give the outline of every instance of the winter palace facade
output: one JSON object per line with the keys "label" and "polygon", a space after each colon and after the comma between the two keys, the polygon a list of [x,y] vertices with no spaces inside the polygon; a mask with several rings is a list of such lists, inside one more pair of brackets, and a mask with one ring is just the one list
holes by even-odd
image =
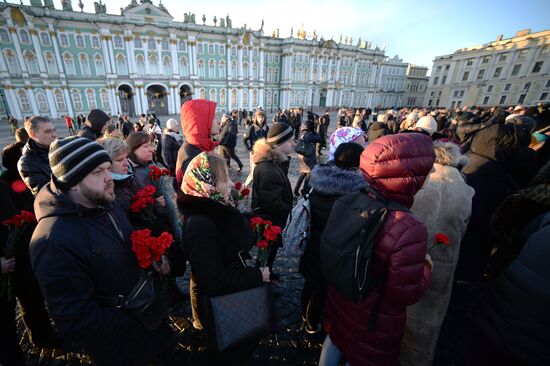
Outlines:
{"label": "winter palace facade", "polygon": [[402,105],[407,98],[405,89],[408,65],[397,57],[387,58],[384,51],[365,42],[323,40],[315,35],[308,37],[303,29],[287,38],[278,38],[278,30],[269,35],[264,34],[263,23],[259,30],[233,27],[230,17],[211,20],[208,26],[205,17],[195,20],[195,14],[184,14],[184,22],[176,22],[162,4],[155,5],[150,1],[133,1],[117,15],[106,14],[106,6],[95,2],[95,13],[88,13],[74,9],[70,1],[62,1],[62,9],[55,9],[51,0],[31,0],[31,6],[0,2],[0,75],[0,116],[12,115],[18,118],[35,114],[57,117],[85,113],[94,108],[100,108],[115,114],[123,113],[133,116],[153,111],[160,115],[178,113],[181,103],[189,98],[205,98],[217,102],[219,109],[244,108],[250,110],[258,106],[268,109],[297,107],[378,106],[386,107]]}

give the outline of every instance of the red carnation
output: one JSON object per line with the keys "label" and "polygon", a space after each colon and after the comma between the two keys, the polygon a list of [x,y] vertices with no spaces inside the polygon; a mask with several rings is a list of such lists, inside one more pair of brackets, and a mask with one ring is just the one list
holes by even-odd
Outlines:
{"label": "red carnation", "polygon": [[258,248],[265,249],[269,247],[269,244],[267,240],[261,240],[257,242],[256,245]]}
{"label": "red carnation", "polygon": [[153,261],[160,261],[162,256],[171,245],[173,241],[172,235],[166,232],[164,232],[158,237],[151,236],[151,230],[147,229],[133,231],[131,235],[132,251],[135,253],[138,264],[141,268],[146,268],[150,267]]}
{"label": "red carnation", "polygon": [[434,244],[443,245],[450,245],[449,239],[448,236],[442,233],[439,233],[435,235],[435,237]]}
{"label": "red carnation", "polygon": [[249,189],[245,187],[245,188],[242,189],[240,193],[243,197],[245,197],[249,195],[250,191]]}
{"label": "red carnation", "polygon": [[236,182],[234,186],[235,189],[239,191],[240,191],[242,187],[242,183],[240,182]]}

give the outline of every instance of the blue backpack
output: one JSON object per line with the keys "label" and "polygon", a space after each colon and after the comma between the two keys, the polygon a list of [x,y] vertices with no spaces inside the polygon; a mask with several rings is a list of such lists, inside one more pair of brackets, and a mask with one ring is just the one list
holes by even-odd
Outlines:
{"label": "blue backpack", "polygon": [[290,254],[296,256],[301,256],[304,252],[310,236],[311,210],[309,197],[313,189],[311,189],[308,193],[301,197],[293,208],[288,218],[284,229],[282,233],[282,240],[283,248]]}

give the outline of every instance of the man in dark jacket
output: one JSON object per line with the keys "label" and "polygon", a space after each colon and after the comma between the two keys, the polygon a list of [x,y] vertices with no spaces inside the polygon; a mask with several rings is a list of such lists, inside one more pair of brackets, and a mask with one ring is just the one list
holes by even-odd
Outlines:
{"label": "man in dark jacket", "polygon": [[95,140],[101,137],[103,130],[106,124],[111,121],[111,117],[103,111],[98,109],[94,109],[90,111],[90,112],[85,122],[85,126],[76,134],[79,136],[88,138],[92,140]]}
{"label": "man in dark jacket", "polygon": [[55,126],[49,119],[39,116],[33,116],[25,121],[25,128],[29,136],[29,139],[23,150],[23,154],[18,163],[18,170],[26,185],[31,190],[32,194],[36,196],[41,188],[50,181],[51,171],[48,159],[48,150],[50,145],[57,137]]}
{"label": "man in dark jacket", "polygon": [[129,239],[131,227],[124,213],[118,207],[111,205],[115,198],[113,181],[109,170],[111,163],[108,153],[98,144],[82,137],[71,137],[53,142],[50,151],[50,161],[53,173],[52,180],[36,198],[35,207],[38,224],[33,234],[30,249],[32,266],[55,324],[67,340],[75,343],[86,350],[95,365],[147,365],[167,343],[171,332],[165,322],[152,331],[147,330],[137,318],[115,304],[118,298],[127,296],[138,281],[141,272],[131,248]]}
{"label": "man in dark jacket", "polygon": [[235,152],[237,137],[238,127],[237,122],[232,119],[229,115],[225,114],[222,117],[221,121],[219,141],[219,150],[220,154],[226,161],[228,167],[230,167],[230,160],[233,159],[238,165],[238,171],[241,172],[243,165],[238,157]]}

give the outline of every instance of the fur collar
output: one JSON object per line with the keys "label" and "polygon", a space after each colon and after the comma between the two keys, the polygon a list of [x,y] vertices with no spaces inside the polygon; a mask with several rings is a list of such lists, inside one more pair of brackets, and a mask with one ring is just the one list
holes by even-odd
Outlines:
{"label": "fur collar", "polygon": [[256,165],[259,161],[268,160],[278,163],[284,163],[288,160],[288,156],[276,149],[274,149],[268,144],[266,139],[263,138],[256,141],[253,148],[253,160]]}
{"label": "fur collar", "polygon": [[318,165],[313,169],[309,183],[317,192],[330,195],[343,195],[359,191],[359,188],[368,186],[368,184],[363,177],[355,172],[338,168],[332,165]]}

